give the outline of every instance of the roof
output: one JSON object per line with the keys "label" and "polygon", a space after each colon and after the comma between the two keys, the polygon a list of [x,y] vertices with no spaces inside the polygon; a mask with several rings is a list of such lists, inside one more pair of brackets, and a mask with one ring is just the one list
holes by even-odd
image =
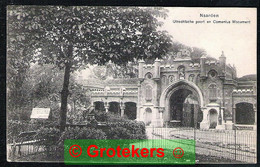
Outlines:
{"label": "roof", "polygon": [[251,75],[246,75],[237,79],[239,81],[257,81],[257,75],[255,74],[249,74]]}
{"label": "roof", "polygon": [[107,85],[137,85],[138,83],[138,78],[123,78],[121,79],[110,79],[106,80],[94,79],[88,79],[80,81],[80,83],[84,85],[84,86],[97,87],[103,87]]}

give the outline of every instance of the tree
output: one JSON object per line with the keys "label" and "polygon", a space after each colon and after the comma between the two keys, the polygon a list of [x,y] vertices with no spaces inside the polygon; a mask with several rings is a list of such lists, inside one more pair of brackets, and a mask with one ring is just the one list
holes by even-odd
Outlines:
{"label": "tree", "polygon": [[[158,31],[157,28],[163,24],[156,19],[159,17],[165,18],[167,15],[165,9],[161,8],[118,7],[88,7],[40,6],[12,6],[8,8],[8,32],[13,32],[7,36],[10,41],[10,45],[15,45],[24,41],[31,40],[30,45],[25,47],[34,48],[38,48],[29,54],[34,56],[32,61],[41,64],[54,64],[64,71],[64,77],[61,95],[61,117],[60,128],[62,132],[65,128],[66,120],[67,104],[69,89],[70,74],[85,64],[97,64],[101,65],[110,61],[116,64],[123,64],[140,59],[145,59],[151,57],[160,57],[166,54],[171,45],[171,37],[164,31]],[[9,24],[16,23],[20,26],[19,31],[10,26]],[[16,41],[12,44],[11,39],[16,39],[18,35],[22,41]]]}

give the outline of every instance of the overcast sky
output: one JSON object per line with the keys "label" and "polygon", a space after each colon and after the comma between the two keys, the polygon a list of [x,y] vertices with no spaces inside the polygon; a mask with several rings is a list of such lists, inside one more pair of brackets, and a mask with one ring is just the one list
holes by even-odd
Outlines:
{"label": "overcast sky", "polygon": [[[182,8],[166,8],[169,10],[167,19],[162,21],[165,23],[161,29],[168,31],[173,37],[175,41],[177,41],[189,46],[194,47],[204,48],[209,55],[218,59],[222,51],[224,51],[228,63],[232,65],[234,64],[237,69],[237,73],[238,77],[250,74],[256,74],[256,13],[256,9],[250,8]],[[250,21],[250,24],[222,24],[220,23],[216,24],[212,23],[208,24],[197,24],[177,23],[173,23],[173,20],[194,20],[192,21],[200,20],[211,21],[215,20],[222,21],[228,20],[230,21],[234,20],[243,21]],[[210,17],[206,18],[200,17],[200,14],[215,14],[220,16],[218,17]],[[82,76],[87,76],[88,70],[84,71],[81,71],[85,74]]]}
{"label": "overcast sky", "polygon": [[[178,41],[189,46],[204,48],[210,56],[218,58],[223,50],[227,59],[227,63],[234,64],[237,69],[237,73],[238,77],[249,74],[256,74],[256,9],[248,8],[202,8],[166,8],[169,10],[168,17],[164,22],[165,22],[162,28],[166,30],[173,36],[174,40]],[[194,20],[192,21],[201,20],[210,21],[217,20],[229,20],[250,21],[250,24],[216,24],[212,23],[208,24],[197,24],[177,23],[173,23],[173,20]],[[206,18],[200,17],[200,14],[218,14],[220,17],[210,17]]]}

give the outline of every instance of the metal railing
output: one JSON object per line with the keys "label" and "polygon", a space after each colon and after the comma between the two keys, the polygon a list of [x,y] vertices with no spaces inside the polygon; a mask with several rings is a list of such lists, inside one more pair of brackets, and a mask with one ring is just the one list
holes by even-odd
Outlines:
{"label": "metal railing", "polygon": [[[216,157],[224,162],[251,163],[257,163],[257,131],[240,130],[234,129],[236,130],[221,130],[211,129],[205,130],[186,127],[172,128],[162,128],[146,127],[147,135],[149,139],[190,139],[195,140],[196,144],[196,155],[201,155],[209,157],[207,162],[210,162],[210,159],[214,159]],[[163,145],[167,143],[167,140],[161,140],[161,144]]]}

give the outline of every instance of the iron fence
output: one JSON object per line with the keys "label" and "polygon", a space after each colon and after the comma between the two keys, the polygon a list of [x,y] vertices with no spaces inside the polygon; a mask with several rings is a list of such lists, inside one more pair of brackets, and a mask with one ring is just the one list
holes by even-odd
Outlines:
{"label": "iron fence", "polygon": [[26,157],[26,156],[35,154],[44,153],[46,152],[46,150],[44,146],[38,143],[42,141],[34,141],[34,140],[32,141],[21,142],[17,143],[7,144],[7,148],[8,158],[13,161],[15,161],[20,158]]}
{"label": "iron fence", "polygon": [[208,157],[208,162],[215,158],[221,159],[223,163],[226,162],[256,163],[257,159],[257,131],[239,130],[221,130],[211,129],[205,130],[186,127],[174,128],[162,128],[146,127],[147,134],[149,139],[166,139],[161,141],[161,145],[163,146],[167,143],[167,139],[190,139],[195,140],[196,146],[196,155],[202,155]]}

